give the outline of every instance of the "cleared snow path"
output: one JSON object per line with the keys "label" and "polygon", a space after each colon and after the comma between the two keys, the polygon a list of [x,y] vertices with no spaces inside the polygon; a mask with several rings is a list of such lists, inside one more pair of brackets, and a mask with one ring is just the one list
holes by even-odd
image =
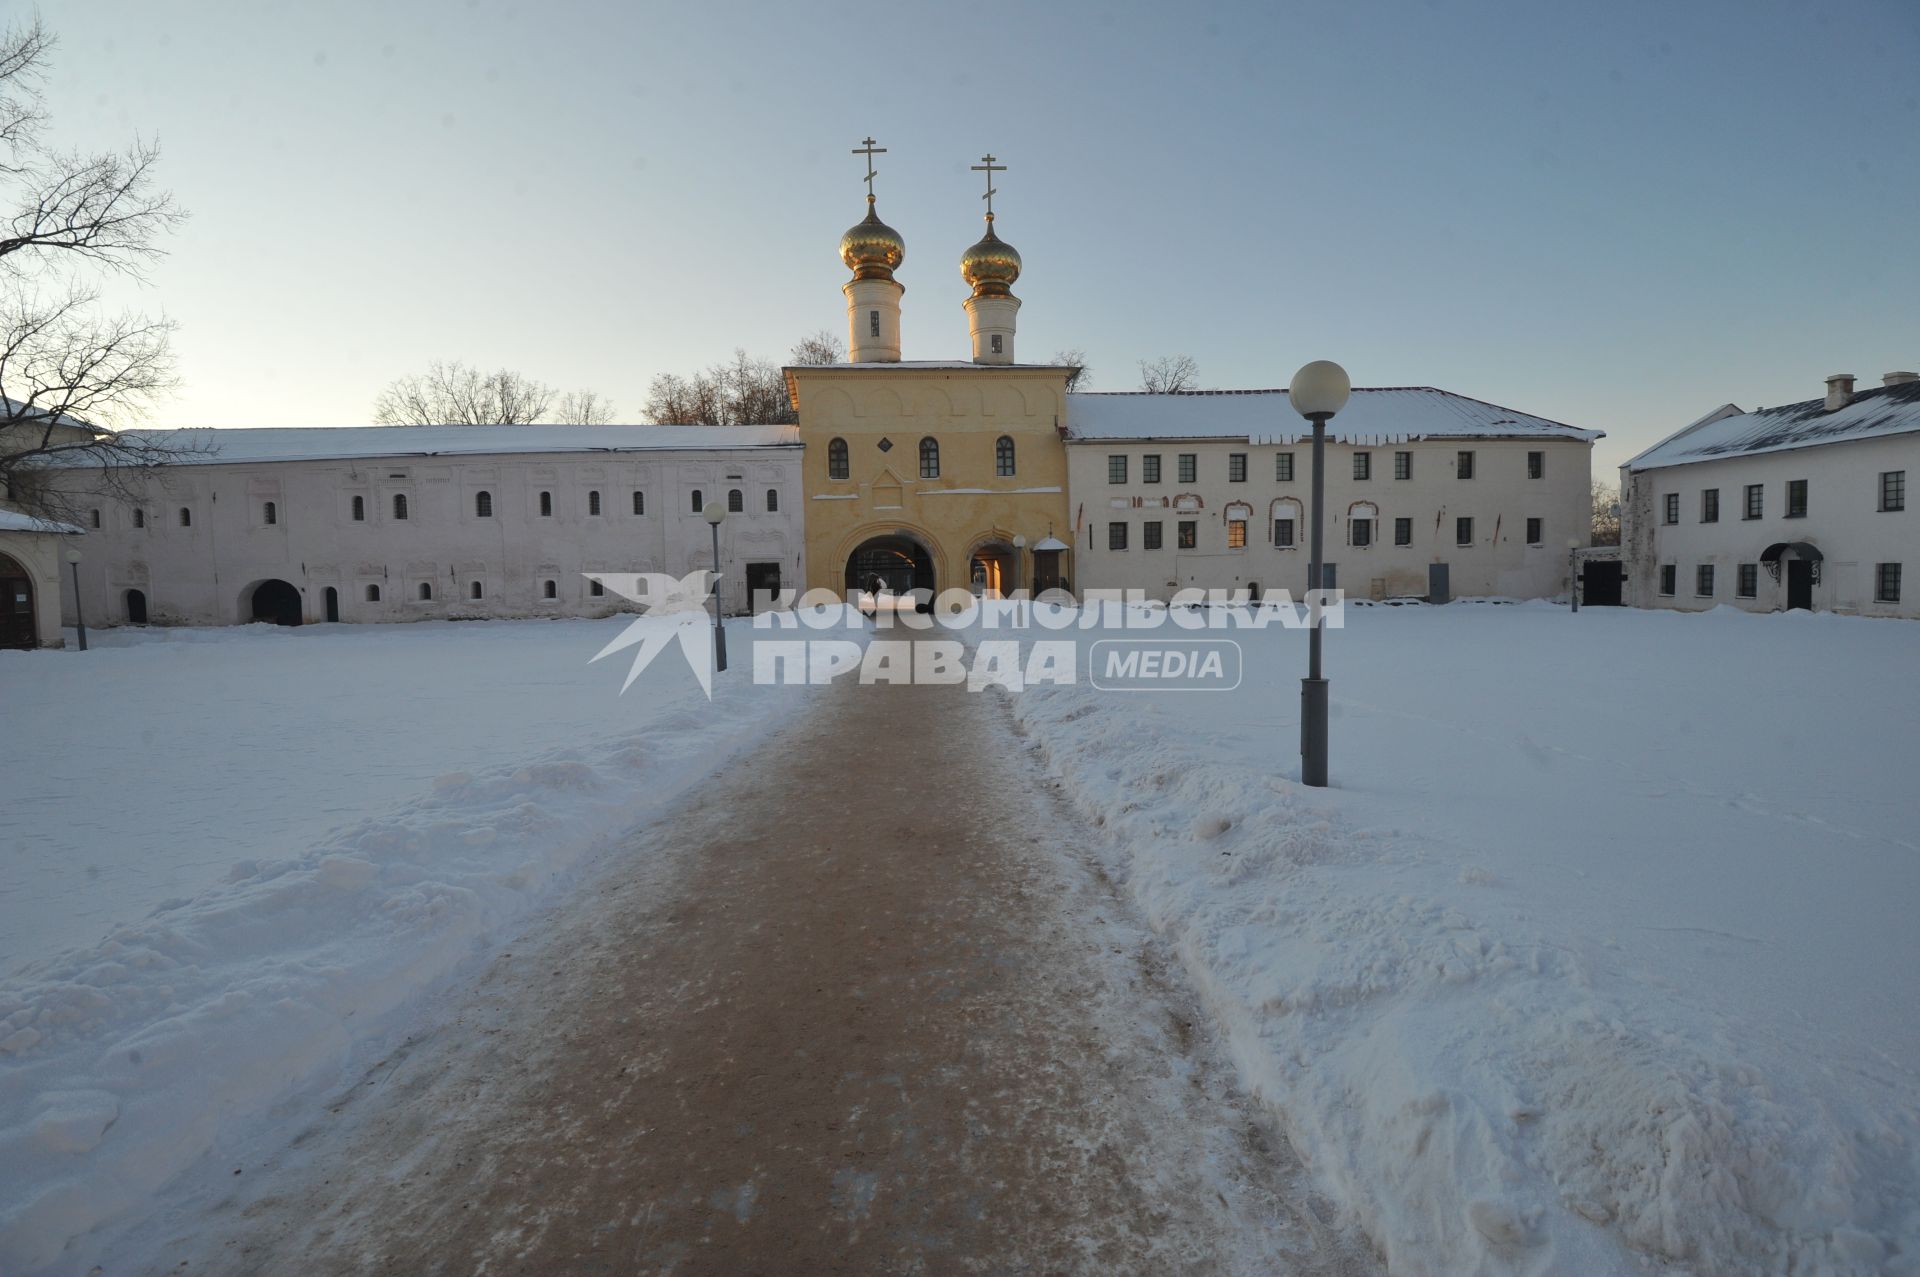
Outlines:
{"label": "cleared snow path", "polygon": [[1241,1097],[1173,961],[1097,870],[1067,809],[1010,726],[1004,700],[951,687],[837,687],[806,721],[784,728],[672,819],[640,830],[600,880],[542,918],[417,1036],[376,1065],[292,1144],[255,1159],[229,1147],[121,1257],[157,1272],[737,1272],[922,1271],[1368,1274],[1378,1269],[1328,1204],[1309,1198],[1300,1164],[1255,1105]]}

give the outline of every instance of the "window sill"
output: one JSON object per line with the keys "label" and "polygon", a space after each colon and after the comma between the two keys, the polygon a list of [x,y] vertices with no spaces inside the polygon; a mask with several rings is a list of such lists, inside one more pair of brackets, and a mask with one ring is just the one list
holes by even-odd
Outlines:
{"label": "window sill", "polygon": [[1781,517],[1788,519],[1799,519],[1807,517],[1805,512],[1797,513],[1793,513],[1789,512]]}

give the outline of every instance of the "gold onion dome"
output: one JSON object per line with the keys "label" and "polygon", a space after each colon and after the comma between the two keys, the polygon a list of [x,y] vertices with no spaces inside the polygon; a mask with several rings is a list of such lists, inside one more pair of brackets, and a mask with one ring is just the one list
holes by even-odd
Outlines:
{"label": "gold onion dome", "polygon": [[900,265],[904,257],[904,241],[900,234],[879,219],[873,197],[868,196],[869,209],[866,218],[843,235],[840,245],[840,254],[844,263],[854,272],[854,278],[892,280],[894,269]]}
{"label": "gold onion dome", "polygon": [[1010,288],[1020,275],[1022,263],[1018,251],[997,237],[989,213],[987,230],[983,238],[965,251],[960,260],[960,269],[964,279],[972,287],[976,296],[1010,295]]}

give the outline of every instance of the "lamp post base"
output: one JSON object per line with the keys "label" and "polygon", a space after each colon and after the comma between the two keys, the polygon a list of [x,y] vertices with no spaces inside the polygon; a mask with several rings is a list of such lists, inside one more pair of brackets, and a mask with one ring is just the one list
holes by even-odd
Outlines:
{"label": "lamp post base", "polygon": [[715,624],[715,666],[717,671],[726,671],[728,667],[725,632],[723,625]]}
{"label": "lamp post base", "polygon": [[1302,678],[1301,683],[1301,739],[1302,783],[1312,787],[1326,787],[1328,782],[1328,680],[1321,678]]}

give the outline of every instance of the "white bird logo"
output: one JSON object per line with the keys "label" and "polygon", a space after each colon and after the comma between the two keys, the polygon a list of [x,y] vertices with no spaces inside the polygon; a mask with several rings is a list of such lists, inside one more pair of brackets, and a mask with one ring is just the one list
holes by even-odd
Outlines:
{"label": "white bird logo", "polygon": [[[676,640],[708,699],[712,698],[713,633],[705,609],[720,576],[702,568],[680,579],[663,573],[583,573],[589,580],[597,581],[621,597],[641,605],[643,613],[590,660],[589,664],[636,644],[640,645],[620,692],[624,693],[659,653]],[[670,629],[657,623],[662,617],[674,620]]]}

